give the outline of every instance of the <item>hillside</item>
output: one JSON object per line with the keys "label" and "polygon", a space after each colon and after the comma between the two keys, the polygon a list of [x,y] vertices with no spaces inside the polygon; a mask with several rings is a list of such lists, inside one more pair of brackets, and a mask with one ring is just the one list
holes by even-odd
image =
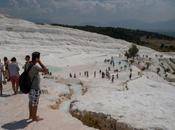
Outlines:
{"label": "hillside", "polygon": [[105,35],[118,39],[122,39],[127,41],[130,42],[136,43],[136,44],[144,46],[149,47],[158,51],[163,51],[167,52],[171,51],[175,51],[175,37],[166,35],[165,34],[161,34],[153,32],[144,31],[140,30],[135,30],[123,28],[105,27],[86,26],[75,26],[67,25],[51,24],[55,26],[59,25],[60,26],[73,28],[82,30],[86,31],[93,32]]}
{"label": "hillside", "polygon": [[[10,83],[4,84],[3,94],[0,98],[0,129],[4,130],[23,129],[28,130],[33,129],[42,130],[46,129],[51,130],[59,129],[66,130],[96,130],[94,129],[106,130],[171,130],[175,128],[175,78],[175,52],[170,52],[165,53],[156,51],[150,48],[138,45],[139,51],[138,55],[131,64],[131,59],[127,60],[123,53],[133,44],[125,40],[118,39],[99,34],[66,27],[46,25],[40,25],[27,21],[19,19],[11,18],[0,15],[0,59],[6,56],[10,59],[15,56],[20,67],[20,73],[23,71],[22,66],[26,63],[24,59],[25,55],[31,55],[32,52],[37,51],[41,52],[41,59],[48,68],[52,75],[41,75],[41,95],[39,107],[39,115],[45,119],[37,123],[28,121],[28,109],[27,111],[28,95],[21,94],[14,95]],[[113,60],[113,65],[109,63]],[[112,81],[112,76],[115,79]]]}

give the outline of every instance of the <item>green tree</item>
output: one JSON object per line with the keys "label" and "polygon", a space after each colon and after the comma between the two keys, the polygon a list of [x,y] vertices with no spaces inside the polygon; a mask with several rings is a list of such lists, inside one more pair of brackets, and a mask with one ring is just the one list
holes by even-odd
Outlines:
{"label": "green tree", "polygon": [[160,49],[163,49],[165,46],[163,43],[160,45]]}
{"label": "green tree", "polygon": [[136,45],[133,44],[129,49],[128,52],[128,58],[134,58],[137,54],[139,51],[139,50]]}

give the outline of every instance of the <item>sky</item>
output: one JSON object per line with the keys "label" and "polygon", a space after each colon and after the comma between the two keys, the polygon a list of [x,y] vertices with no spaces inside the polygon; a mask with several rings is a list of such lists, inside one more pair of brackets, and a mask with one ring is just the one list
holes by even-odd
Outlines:
{"label": "sky", "polygon": [[89,25],[110,26],[123,26],[137,28],[146,28],[151,29],[157,28],[162,29],[160,28],[175,30],[174,24],[175,20],[175,0],[0,0],[0,13],[4,13],[19,18],[21,18],[36,22],[43,23],[57,23],[64,24],[85,25]]}

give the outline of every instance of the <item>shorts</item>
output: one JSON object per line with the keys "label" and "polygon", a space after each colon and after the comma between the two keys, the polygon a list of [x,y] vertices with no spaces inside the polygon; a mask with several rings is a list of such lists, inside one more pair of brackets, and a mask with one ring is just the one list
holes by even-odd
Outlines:
{"label": "shorts", "polygon": [[16,86],[19,86],[19,76],[12,76],[11,75],[10,80],[13,86],[15,86],[16,83]]}
{"label": "shorts", "polygon": [[37,106],[39,102],[39,99],[41,92],[40,90],[32,89],[31,89],[29,93],[29,103],[33,105],[31,106]]}

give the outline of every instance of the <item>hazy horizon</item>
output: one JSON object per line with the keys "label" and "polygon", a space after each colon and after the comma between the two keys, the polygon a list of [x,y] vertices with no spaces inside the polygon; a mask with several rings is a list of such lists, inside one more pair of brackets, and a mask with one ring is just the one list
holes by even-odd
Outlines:
{"label": "hazy horizon", "polygon": [[83,25],[107,26],[118,27],[122,27],[134,29],[138,29],[150,31],[163,32],[175,32],[175,2],[172,0],[130,0],[73,0],[75,1],[69,0],[64,0],[66,1],[60,0],[0,0],[0,13],[7,14],[14,17],[23,19],[31,21],[37,23],[56,23],[60,24]]}

